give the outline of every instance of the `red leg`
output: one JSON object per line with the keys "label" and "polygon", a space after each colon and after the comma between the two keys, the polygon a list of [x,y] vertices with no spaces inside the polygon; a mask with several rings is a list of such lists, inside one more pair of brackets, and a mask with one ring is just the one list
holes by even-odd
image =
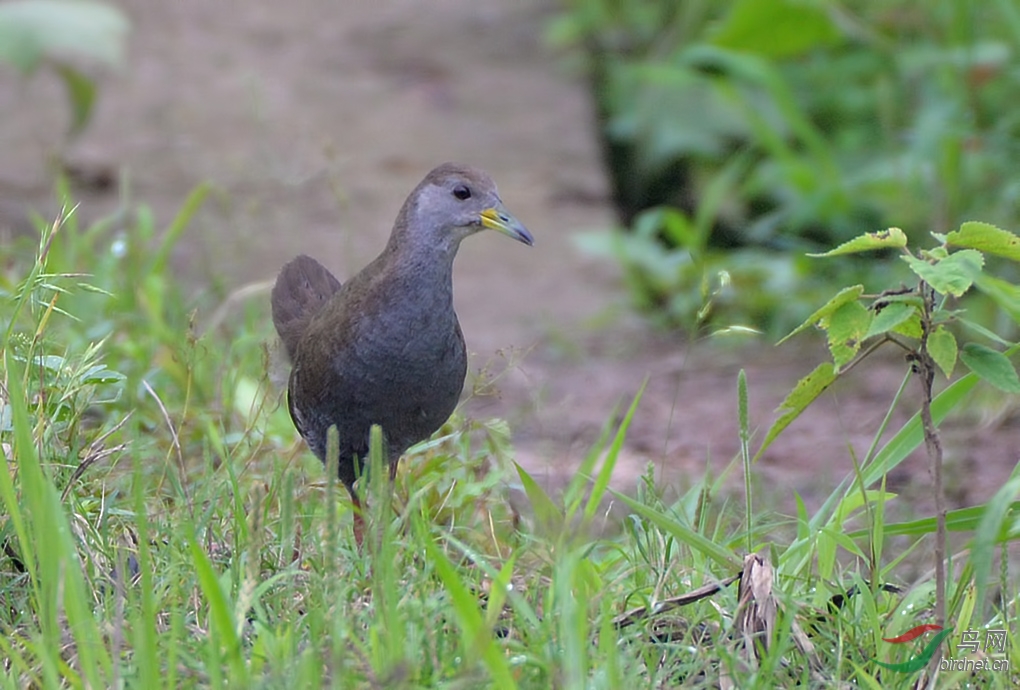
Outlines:
{"label": "red leg", "polygon": [[[389,487],[390,495],[393,496],[395,489],[395,483],[399,462],[399,457],[390,463],[389,470],[389,475],[390,482]],[[391,507],[394,514],[398,516],[400,515],[400,511],[395,503],[391,501]]]}
{"label": "red leg", "polygon": [[354,514],[353,520],[353,530],[355,541],[360,552],[362,550],[365,522],[364,518],[363,505],[357,494],[354,490],[349,490]]}

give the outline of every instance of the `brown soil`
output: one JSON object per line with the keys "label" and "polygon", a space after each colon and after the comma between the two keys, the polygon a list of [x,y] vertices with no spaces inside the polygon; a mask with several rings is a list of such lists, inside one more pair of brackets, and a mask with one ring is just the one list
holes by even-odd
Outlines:
{"label": "brown soil", "polygon": [[[133,24],[127,65],[119,74],[103,74],[96,118],[66,155],[91,179],[127,174],[133,196],[151,205],[160,220],[168,220],[197,183],[210,180],[218,192],[197,218],[176,260],[182,275],[217,278],[229,287],[271,280],[281,263],[299,251],[315,255],[342,277],[359,268],[381,248],[401,201],[426,170],[447,159],[477,164],[492,173],[509,208],[530,227],[538,242],[532,250],[492,234],[466,241],[456,268],[457,307],[477,368],[503,369],[499,351],[528,353],[500,379],[498,397],[475,397],[465,405],[470,414],[509,418],[522,463],[554,485],[563,482],[586,452],[618,402],[625,407],[647,376],[649,382],[616,472],[617,485],[627,488],[650,461],[666,482],[681,489],[709,465],[721,472],[738,452],[736,375],[744,367],[750,384],[752,422],[761,438],[784,394],[826,355],[823,345],[808,338],[777,350],[763,340],[737,351],[710,340],[695,344],[651,330],[629,312],[613,266],[586,259],[572,245],[575,232],[607,227],[612,221],[583,85],[542,42],[543,26],[555,3],[500,0],[437,0],[433,2],[336,3],[319,0],[246,4],[184,0],[160,3],[120,0]],[[853,373],[781,437],[757,467],[761,483],[787,512],[794,489],[813,507],[852,466],[852,453],[861,459],[903,376],[904,362],[888,358]],[[23,83],[6,70],[0,73],[0,226],[22,227],[27,209],[52,212],[46,161],[65,129],[66,104],[51,74]],[[1020,455],[1020,426],[1007,403],[975,403],[969,419],[947,430],[948,477],[954,506],[982,501],[1001,485]],[[893,473],[891,487],[924,503],[929,479],[920,455]],[[116,203],[115,193],[81,189],[83,216],[96,217]]]}

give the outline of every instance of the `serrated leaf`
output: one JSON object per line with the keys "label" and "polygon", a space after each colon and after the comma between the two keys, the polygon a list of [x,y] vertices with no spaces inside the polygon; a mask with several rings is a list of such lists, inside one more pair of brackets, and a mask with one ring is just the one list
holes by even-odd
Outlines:
{"label": "serrated leaf", "polygon": [[892,332],[903,335],[910,338],[919,339],[922,333],[920,316],[916,312],[905,321],[893,328]]}
{"label": "serrated leaf", "polygon": [[910,291],[900,294],[883,294],[876,300],[875,304],[882,304],[903,303],[914,307],[919,310],[923,308],[923,300],[914,289]]}
{"label": "serrated leaf", "polygon": [[835,363],[838,369],[849,362],[859,350],[865,335],[868,331],[873,318],[872,313],[859,302],[855,301],[844,304],[832,314],[824,319],[825,327],[827,331],[829,346]]}
{"label": "serrated leaf", "polygon": [[960,360],[978,376],[992,385],[1008,393],[1020,393],[1020,379],[1011,361],[1002,353],[977,343],[966,343],[960,353]]}
{"label": "serrated leaf", "polygon": [[891,331],[914,315],[916,311],[914,307],[904,302],[895,302],[883,305],[877,312],[872,320],[868,330],[864,337],[865,339]]}
{"label": "serrated leaf", "polygon": [[963,295],[970,287],[980,274],[984,263],[984,259],[980,252],[970,249],[965,249],[952,254],[934,264],[911,256],[905,256],[901,257],[921,279],[928,283],[933,289],[942,294],[951,294],[958,297]]}
{"label": "serrated leaf", "polygon": [[820,258],[891,248],[904,248],[907,243],[907,237],[901,229],[896,227],[891,227],[886,230],[877,232],[867,233],[852,239],[827,252],[819,254],[808,254],[808,256]]}
{"label": "serrated leaf", "polygon": [[856,301],[863,293],[864,289],[862,285],[855,285],[843,289],[810,316],[801,324],[778,342],[777,345],[781,344],[795,335],[818,323],[830,315],[842,306],[847,303]]}
{"label": "serrated leaf", "polygon": [[951,377],[958,355],[958,348],[955,336],[944,326],[940,325],[932,332],[927,341],[928,350],[936,364],[940,368],[947,378]]}
{"label": "serrated leaf", "polygon": [[983,222],[970,221],[962,224],[959,230],[949,233],[946,238],[947,244],[952,246],[972,249],[1010,259],[1014,261],[1020,261],[1020,237],[1008,231],[991,224]]}
{"label": "serrated leaf", "polygon": [[833,364],[825,362],[799,381],[777,409],[781,414],[770,428],[754,458],[754,462],[761,456],[779,434],[795,420],[837,377],[837,371]]}

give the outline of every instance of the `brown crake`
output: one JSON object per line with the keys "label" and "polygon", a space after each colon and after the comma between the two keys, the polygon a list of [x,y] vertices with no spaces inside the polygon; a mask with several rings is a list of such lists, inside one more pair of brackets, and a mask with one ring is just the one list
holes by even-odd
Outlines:
{"label": "brown crake", "polygon": [[350,493],[355,509],[354,535],[360,547],[363,529],[362,507],[354,484],[368,455],[370,426],[377,424],[381,427],[392,478],[399,458],[410,446],[429,437],[446,421],[458,402],[466,376],[467,360],[465,342],[452,301],[452,265],[462,239],[487,227],[532,246],[533,238],[524,226],[506,211],[490,177],[480,170],[448,162],[430,171],[402,205],[384,251],[358,274],[342,284],[316,260],[302,254],[282,267],[271,295],[273,321],[292,366],[288,387],[288,405],[294,424],[315,455],[325,462],[327,430],[334,424],[339,432],[338,476]]}

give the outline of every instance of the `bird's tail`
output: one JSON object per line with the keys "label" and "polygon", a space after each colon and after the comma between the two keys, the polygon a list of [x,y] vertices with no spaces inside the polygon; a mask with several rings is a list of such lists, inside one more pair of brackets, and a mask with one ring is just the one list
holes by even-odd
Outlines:
{"label": "bird's tail", "polygon": [[327,269],[314,259],[305,255],[299,255],[282,268],[272,291],[271,300],[273,322],[289,358],[293,360],[297,346],[310,319],[334,293],[341,289],[341,284]]}

